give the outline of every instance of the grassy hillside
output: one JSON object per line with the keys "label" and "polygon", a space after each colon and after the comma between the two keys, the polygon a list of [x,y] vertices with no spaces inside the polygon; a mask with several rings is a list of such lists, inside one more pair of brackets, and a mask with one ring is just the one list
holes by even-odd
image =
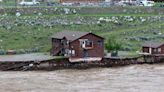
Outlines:
{"label": "grassy hillside", "polygon": [[19,53],[30,52],[41,51],[46,52],[50,50],[51,48],[51,43],[50,36],[60,31],[64,30],[85,31],[90,31],[106,38],[106,39],[111,36],[115,36],[116,38],[122,42],[123,48],[122,50],[131,51],[135,51],[140,50],[140,47],[143,42],[148,41],[164,41],[164,17],[163,15],[149,14],[115,14],[67,14],[69,15],[64,14],[60,15],[46,14],[41,13],[28,15],[27,14],[18,16],[13,15],[5,13],[0,15],[0,52],[3,52],[7,50],[16,50],[18,54]]}

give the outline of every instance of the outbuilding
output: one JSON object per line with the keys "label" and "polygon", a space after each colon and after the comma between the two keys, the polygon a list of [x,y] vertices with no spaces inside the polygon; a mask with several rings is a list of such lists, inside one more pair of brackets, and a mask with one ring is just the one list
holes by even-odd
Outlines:
{"label": "outbuilding", "polygon": [[162,42],[145,42],[142,46],[142,50],[144,54],[152,54],[150,55],[157,54],[164,54],[164,43]]}

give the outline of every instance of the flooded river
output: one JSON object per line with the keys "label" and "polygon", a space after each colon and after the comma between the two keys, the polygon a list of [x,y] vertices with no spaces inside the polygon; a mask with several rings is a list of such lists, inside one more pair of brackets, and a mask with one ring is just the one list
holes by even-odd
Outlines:
{"label": "flooded river", "polygon": [[45,72],[46,71],[42,71],[10,72],[0,72],[0,92],[163,92],[164,90],[164,65],[133,65],[135,66],[130,66],[114,68],[96,68],[84,70],[60,70]]}

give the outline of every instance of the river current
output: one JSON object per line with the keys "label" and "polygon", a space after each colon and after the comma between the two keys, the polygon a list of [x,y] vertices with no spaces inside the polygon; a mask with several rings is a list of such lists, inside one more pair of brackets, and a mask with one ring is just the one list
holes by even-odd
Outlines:
{"label": "river current", "polygon": [[111,68],[95,68],[82,70],[70,69],[61,70],[49,71],[27,71],[23,72],[19,71],[9,72],[0,72],[0,92],[164,92],[164,64],[146,65],[135,65],[123,67]]}

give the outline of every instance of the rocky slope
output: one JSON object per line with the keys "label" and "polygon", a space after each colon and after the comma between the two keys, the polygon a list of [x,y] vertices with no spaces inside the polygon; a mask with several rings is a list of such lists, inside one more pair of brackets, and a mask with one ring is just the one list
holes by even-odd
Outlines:
{"label": "rocky slope", "polygon": [[[50,38],[50,36],[59,31],[64,30],[87,31],[91,31],[106,38],[110,37],[111,36],[115,36],[116,38],[117,39],[121,41],[123,46],[122,50],[131,51],[135,51],[140,50],[140,48],[141,44],[145,41],[164,41],[164,16],[162,15],[163,11],[155,11],[156,8],[151,9],[154,11],[149,11],[145,13],[135,13],[133,10],[133,13],[127,13],[129,12],[123,13],[124,12],[117,13],[118,11],[111,13],[113,12],[107,12],[103,14],[97,12],[100,12],[99,9],[96,11],[97,8],[95,8],[96,13],[92,13],[88,14],[87,12],[79,13],[76,9],[70,8],[59,8],[64,10],[64,12],[59,12],[60,14],[48,12],[47,13],[43,12],[44,10],[45,9],[35,12],[36,13],[21,12],[26,10],[23,9],[18,12],[7,12],[8,10],[4,11],[6,12],[1,12],[0,19],[0,54],[5,54],[7,50],[15,50],[16,53],[23,53],[43,51],[49,51],[51,47]],[[124,10],[131,11],[130,9],[124,8],[126,9],[121,9]],[[143,11],[146,9],[141,9],[139,10]],[[35,11],[32,11],[28,10],[28,11],[33,12]],[[52,10],[55,8],[51,8]],[[113,9],[116,10],[118,9]]]}

